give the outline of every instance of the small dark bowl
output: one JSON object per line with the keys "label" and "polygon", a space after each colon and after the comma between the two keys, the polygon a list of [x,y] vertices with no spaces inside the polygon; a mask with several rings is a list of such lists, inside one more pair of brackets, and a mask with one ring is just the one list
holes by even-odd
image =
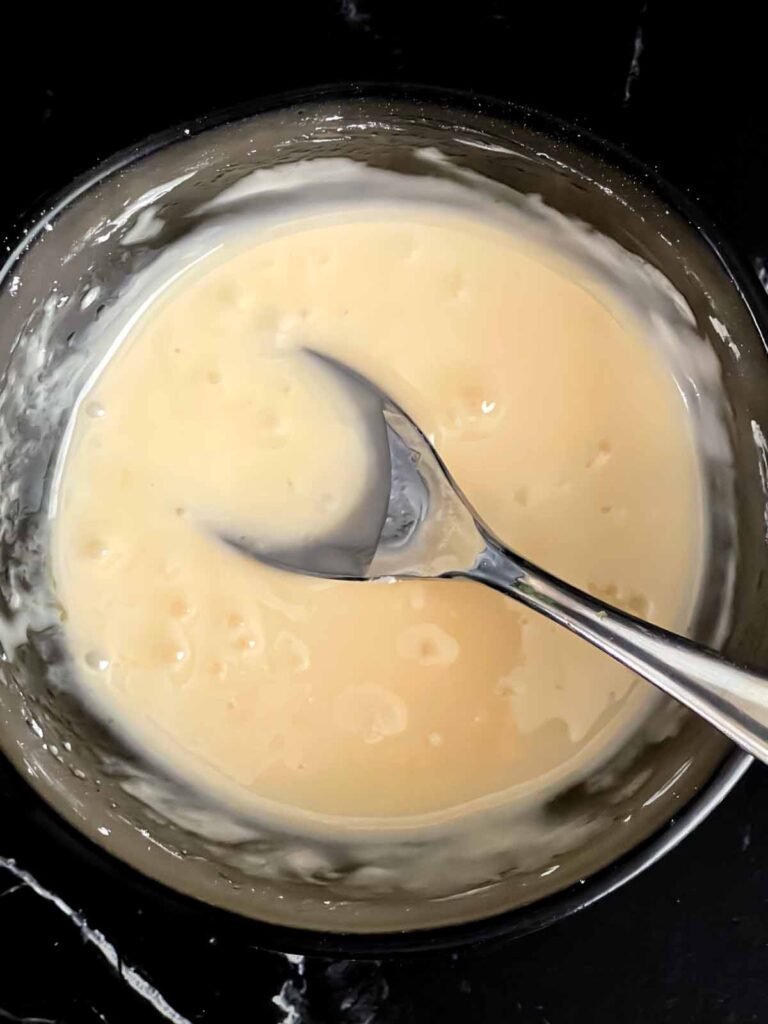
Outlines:
{"label": "small dark bowl", "polygon": [[[701,333],[720,359],[735,467],[736,571],[732,624],[723,648],[735,659],[757,665],[768,661],[765,510],[767,468],[754,428],[768,434],[768,364],[761,327],[766,321],[761,291],[715,230],[688,202],[650,171],[599,139],[526,109],[451,93],[404,89],[336,87],[227,112],[160,135],[104,164],[51,204],[3,268],[0,316],[6,380],[0,401],[0,424],[7,442],[1,460],[0,610],[12,624],[18,592],[45,570],[44,552],[34,566],[25,562],[29,538],[44,526],[46,481],[60,447],[64,424],[36,419],[29,399],[46,375],[58,371],[135,270],[147,264],[182,231],[185,216],[251,170],[301,158],[346,156],[379,166],[416,173],[413,150],[433,146],[461,165],[527,193],[539,193],[549,205],[592,226],[659,268],[690,303]],[[229,852],[248,843],[212,843],[126,792],[125,782],[137,772],[157,772],[77,699],[76,691],[56,685],[57,644],[49,635],[32,635],[2,663],[0,744],[8,758],[55,811],[77,829],[50,823],[58,840],[90,863],[181,917],[215,917],[210,926],[244,933],[253,942],[277,949],[367,955],[445,947],[468,941],[528,933],[589,904],[632,878],[674,846],[716,806],[751,763],[693,715],[675,711],[675,730],[660,730],[656,739],[613,765],[610,785],[582,786],[564,796],[552,813],[589,815],[599,826],[583,846],[563,854],[555,874],[542,865],[511,868],[469,893],[442,900],[344,889],[344,880],[256,877],[233,865]],[[165,228],[143,244],[122,244],[140,212],[130,205],[160,183],[178,179],[178,183],[154,203]],[[702,638],[712,633],[711,599],[725,583],[722,567],[712,562],[696,628]],[[44,357],[30,374],[27,348],[45,330]],[[713,481],[709,493],[716,505],[719,484]],[[82,301],[98,287],[99,301]]]}

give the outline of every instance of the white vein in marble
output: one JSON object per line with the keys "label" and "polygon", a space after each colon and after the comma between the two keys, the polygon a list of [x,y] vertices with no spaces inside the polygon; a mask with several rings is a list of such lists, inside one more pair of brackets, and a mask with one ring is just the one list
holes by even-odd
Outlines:
{"label": "white vein in marble", "polygon": [[[91,927],[82,915],[71,907],[61,898],[47,889],[27,871],[19,867],[13,859],[0,857],[0,868],[10,873],[20,883],[11,890],[6,890],[5,895],[22,887],[27,887],[43,899],[51,903],[75,925],[85,942],[95,947],[124,982],[138,995],[152,1006],[160,1016],[175,1024],[192,1024],[192,1022],[173,1008],[156,988],[149,983],[136,969],[126,964],[113,944],[98,930]],[[34,1022],[36,1018],[20,1018],[25,1021]]]}

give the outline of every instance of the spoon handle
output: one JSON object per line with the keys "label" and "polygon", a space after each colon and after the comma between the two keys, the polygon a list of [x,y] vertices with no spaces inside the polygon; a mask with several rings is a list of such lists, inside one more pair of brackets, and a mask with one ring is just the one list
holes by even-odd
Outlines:
{"label": "spoon handle", "polygon": [[458,574],[487,585],[517,600],[570,630],[693,710],[746,750],[764,762],[768,762],[768,678],[733,664],[717,653],[618,610],[538,569],[507,550],[493,539],[488,539],[486,548],[472,569]]}

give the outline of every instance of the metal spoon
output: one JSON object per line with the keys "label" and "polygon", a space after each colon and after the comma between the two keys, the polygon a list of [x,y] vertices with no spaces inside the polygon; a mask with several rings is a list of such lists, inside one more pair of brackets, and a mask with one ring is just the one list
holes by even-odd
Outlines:
{"label": "metal spoon", "polygon": [[354,521],[344,524],[334,537],[291,548],[273,549],[243,536],[225,539],[261,561],[289,571],[335,579],[378,580],[389,578],[462,578],[482,583],[510,596],[575,633],[684,704],[752,754],[768,763],[768,678],[731,663],[716,652],[618,610],[543,571],[509,549],[485,525],[456,484],[434,448],[409,416],[376,386],[347,365],[309,349],[307,354],[344,378],[363,407],[380,469]]}

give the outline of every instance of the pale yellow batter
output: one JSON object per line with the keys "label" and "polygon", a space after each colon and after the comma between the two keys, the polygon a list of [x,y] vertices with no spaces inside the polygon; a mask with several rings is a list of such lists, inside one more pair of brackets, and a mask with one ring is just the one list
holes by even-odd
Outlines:
{"label": "pale yellow batter", "polygon": [[148,309],[80,403],[62,475],[53,527],[55,584],[73,657],[88,693],[138,742],[215,785],[226,779],[272,801],[327,814],[383,817],[435,812],[523,784],[536,788],[557,772],[565,778],[597,750],[610,748],[650,707],[651,688],[566,632],[480,585],[450,581],[385,584],[331,583],[271,571],[217,540],[217,531],[230,529],[283,539],[322,532],[355,504],[371,465],[355,410],[335,379],[295,353],[304,344],[335,355],[359,369],[399,401],[430,436],[467,495],[493,529],[518,552],[596,595],[671,627],[686,628],[702,558],[702,514],[697,461],[686,409],[668,369],[654,347],[596,291],[575,282],[569,268],[501,230],[447,211],[356,209],[263,233],[208,258]]}

